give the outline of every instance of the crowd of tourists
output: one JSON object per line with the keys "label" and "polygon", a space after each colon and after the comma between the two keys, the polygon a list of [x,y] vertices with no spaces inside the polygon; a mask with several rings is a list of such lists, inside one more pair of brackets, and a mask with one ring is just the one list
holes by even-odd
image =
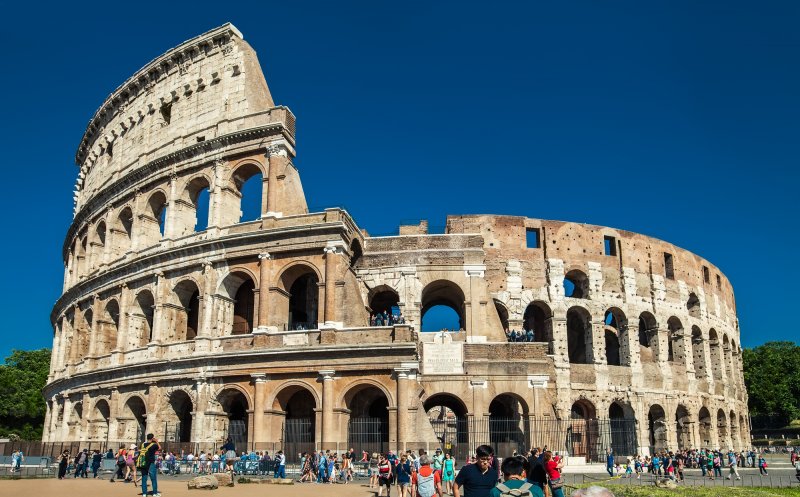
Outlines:
{"label": "crowd of tourists", "polygon": [[684,470],[688,468],[700,470],[703,478],[707,477],[712,480],[723,477],[723,470],[727,472],[726,479],[742,479],[737,468],[744,467],[759,467],[759,475],[768,475],[768,464],[763,455],[751,449],[738,452],[731,450],[727,451],[699,449],[695,450],[671,451],[663,450],[652,455],[644,456],[628,457],[624,462],[612,454],[610,450],[606,453],[606,468],[609,475],[640,479],[643,474],[649,474],[670,479],[679,482],[684,480]]}
{"label": "crowd of tourists", "polygon": [[405,324],[405,318],[402,313],[394,314],[393,312],[383,311],[384,312],[370,313],[370,326],[392,326],[398,324]]}
{"label": "crowd of tourists", "polygon": [[521,331],[513,330],[509,330],[507,327],[504,331],[508,342],[535,342],[535,334],[533,329],[530,329]]}

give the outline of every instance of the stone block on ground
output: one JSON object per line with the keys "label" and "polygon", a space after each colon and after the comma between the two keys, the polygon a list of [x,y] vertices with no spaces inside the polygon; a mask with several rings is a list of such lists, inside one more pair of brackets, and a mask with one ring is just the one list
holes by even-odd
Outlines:
{"label": "stone block on ground", "polygon": [[189,490],[194,489],[200,489],[211,490],[216,489],[220,486],[217,480],[214,476],[208,475],[202,475],[191,479],[188,481],[187,486]]}
{"label": "stone block on ground", "polygon": [[678,486],[675,481],[674,481],[670,479],[656,479],[655,481],[655,485],[660,488],[671,489],[676,489]]}
{"label": "stone block on ground", "polygon": [[231,475],[228,473],[215,473],[213,476],[215,477],[220,487],[227,486],[233,486],[233,481]]}
{"label": "stone block on ground", "polygon": [[288,485],[292,485],[294,484],[294,480],[290,478],[280,479],[282,478],[274,478],[270,480],[263,480],[272,484]]}

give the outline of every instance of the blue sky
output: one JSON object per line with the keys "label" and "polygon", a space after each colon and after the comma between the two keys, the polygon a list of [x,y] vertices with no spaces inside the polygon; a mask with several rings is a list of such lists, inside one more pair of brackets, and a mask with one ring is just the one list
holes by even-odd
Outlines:
{"label": "blue sky", "polygon": [[344,206],[371,234],[392,233],[401,221],[428,218],[432,226],[444,226],[446,214],[497,213],[601,224],[655,236],[702,255],[721,268],[735,288],[744,346],[775,340],[796,340],[794,285],[800,281],[796,198],[800,141],[800,2],[663,1],[567,2],[297,2],[211,3],[197,2],[172,6],[167,3],[66,3],[45,7],[31,1],[4,7],[5,21],[0,29],[5,61],[0,87],[3,116],[4,242],[0,246],[5,272],[0,289],[4,311],[2,357],[12,349],[51,346],[49,312],[62,287],[61,245],[71,218],[71,192],[77,172],[72,158],[88,120],[107,95],[145,63],[179,43],[227,21],[233,22],[257,51],[275,101],[291,108],[298,118],[298,164],[310,207]]}

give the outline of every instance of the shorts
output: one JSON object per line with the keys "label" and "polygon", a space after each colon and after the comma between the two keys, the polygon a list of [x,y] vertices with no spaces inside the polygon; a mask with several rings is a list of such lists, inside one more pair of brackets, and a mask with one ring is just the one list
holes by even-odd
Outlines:
{"label": "shorts", "polygon": [[369,473],[370,477],[377,476],[378,476],[379,473],[378,468],[369,468]]}

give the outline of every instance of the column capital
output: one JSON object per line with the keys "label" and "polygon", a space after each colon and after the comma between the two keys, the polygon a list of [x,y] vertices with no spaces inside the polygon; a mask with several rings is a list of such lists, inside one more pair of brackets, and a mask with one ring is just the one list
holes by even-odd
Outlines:
{"label": "column capital", "polygon": [[340,254],[344,252],[343,246],[339,245],[329,245],[323,248],[323,250],[325,255],[332,254]]}
{"label": "column capital", "polygon": [[335,370],[319,370],[318,372],[321,377],[325,380],[332,380],[335,373]]}
{"label": "column capital", "polygon": [[288,149],[286,143],[276,143],[268,146],[266,150],[266,157],[279,156],[284,157],[288,157]]}
{"label": "column capital", "polygon": [[264,373],[252,373],[250,376],[254,383],[263,383],[268,379],[266,374]]}
{"label": "column capital", "polygon": [[533,389],[540,388],[547,388],[549,380],[549,375],[528,375],[527,377],[528,387]]}
{"label": "column capital", "polygon": [[261,260],[269,260],[273,259],[273,257],[270,253],[266,252],[264,252],[258,254],[258,258]]}

